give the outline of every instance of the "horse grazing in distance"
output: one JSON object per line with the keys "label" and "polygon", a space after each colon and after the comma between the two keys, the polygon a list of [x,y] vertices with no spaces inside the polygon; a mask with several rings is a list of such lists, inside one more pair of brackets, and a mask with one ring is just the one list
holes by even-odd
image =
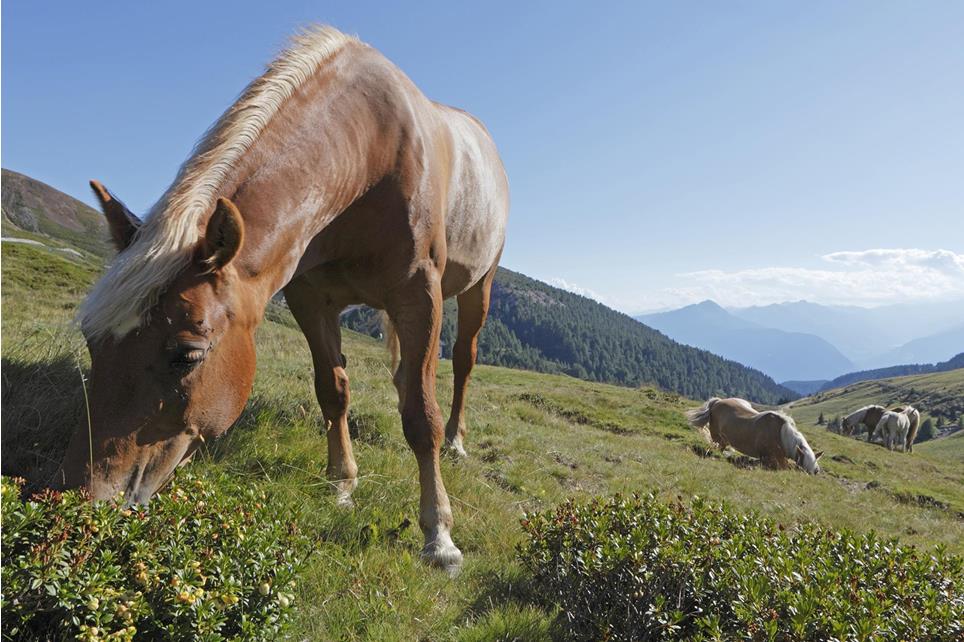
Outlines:
{"label": "horse grazing in distance", "polygon": [[900,410],[907,415],[910,422],[910,426],[907,433],[905,443],[905,452],[913,452],[913,444],[916,439],[920,427],[921,419],[919,411],[910,405]]}
{"label": "horse grazing in distance", "polygon": [[[339,314],[347,305],[363,303],[386,312],[397,333],[401,360],[394,375],[404,435],[417,460],[425,561],[455,571],[463,556],[451,539],[452,510],[438,467],[443,440],[460,452],[465,431],[464,397],[505,236],[509,202],[507,177],[491,137],[480,121],[463,111],[432,102],[400,70],[376,50],[329,27],[305,31],[241,95],[207,133],[143,223],[100,183],[92,182],[119,254],[83,304],[78,317],[91,354],[90,427],[81,427],[72,438],[57,478],[64,486],[85,486],[96,499],[123,493],[129,503],[145,503],[203,442],[227,432],[246,404],[255,374],[254,336],[270,298],[281,289],[307,341],[314,367],[314,386],[325,424],[328,449],[327,474],[341,503],[348,503],[358,475],[348,431],[349,380],[341,353]],[[436,398],[436,374],[443,299],[458,296],[458,332],[453,357],[455,385],[451,416],[446,426]]]}
{"label": "horse grazing in distance", "polygon": [[[882,405],[869,405],[861,408],[844,418],[841,425],[843,434],[851,436],[858,425],[864,425],[868,433],[868,442],[873,441],[881,419],[887,411]],[[920,426],[920,413],[911,406],[896,406],[890,410],[898,413],[903,412],[907,414],[910,421],[910,427],[907,433],[904,447],[907,452],[913,452],[913,444]]]}
{"label": "horse grazing in distance", "polygon": [[792,418],[782,413],[774,411],[757,412],[747,400],[736,398],[721,399],[713,397],[700,408],[690,410],[686,413],[690,426],[702,428],[708,425],[710,437],[722,450],[729,446],[748,456],[759,458],[767,468],[789,468],[788,461],[793,461],[808,473],[815,474],[821,472],[818,462],[823,452],[814,453],[803,434],[797,429]]}
{"label": "horse grazing in distance", "polygon": [[899,444],[901,451],[906,451],[906,441],[910,428],[911,419],[905,412],[885,411],[878,423],[875,429],[874,433],[881,433],[885,445],[888,450],[894,450]]}
{"label": "horse grazing in distance", "polygon": [[872,434],[886,409],[882,406],[878,405],[867,405],[850,414],[843,419],[841,423],[841,433],[847,436],[852,436],[857,426],[861,425],[865,426],[867,432]]}
{"label": "horse grazing in distance", "polygon": [[886,447],[891,450],[899,445],[903,452],[913,452],[913,444],[916,439],[920,424],[920,413],[912,406],[898,407],[883,413],[871,436],[880,432]]}

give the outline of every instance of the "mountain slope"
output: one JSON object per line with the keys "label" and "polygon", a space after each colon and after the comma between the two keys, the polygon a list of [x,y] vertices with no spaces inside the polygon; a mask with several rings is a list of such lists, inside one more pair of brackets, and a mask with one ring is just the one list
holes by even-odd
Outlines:
{"label": "mountain slope", "polygon": [[818,391],[827,384],[827,380],[821,380],[789,380],[780,382],[782,385],[802,395],[806,396],[814,393]]}
{"label": "mountain slope", "polygon": [[837,417],[842,417],[866,405],[877,404],[888,407],[904,404],[911,404],[921,412],[923,421],[930,418],[935,421],[940,417],[948,424],[956,423],[964,414],[964,367],[946,371],[856,382],[822,392],[793,402],[790,407],[793,415],[801,427],[816,426],[821,413],[827,421]]}
{"label": "mountain slope", "polygon": [[712,352],[762,371],[778,381],[826,379],[851,369],[854,365],[831,344],[815,335],[765,327],[732,314],[714,302],[706,301],[671,311],[637,317],[640,321],[665,333],[676,341]]}
{"label": "mountain slope", "polygon": [[83,250],[105,260],[115,253],[110,243],[103,215],[76,199],[32,178],[7,169],[3,169],[0,201],[2,205],[2,233],[4,237],[24,238],[46,244],[52,240],[54,247],[66,242],[71,248]]}
{"label": "mountain slope", "polygon": [[[488,321],[479,339],[479,362],[553,373],[563,373],[583,379],[634,386],[652,384],[692,397],[741,396],[768,404],[798,396],[762,373],[705,351],[680,344],[628,316],[585,297],[560,289],[500,267],[494,283]],[[372,311],[360,307],[345,315],[342,321],[346,327],[377,336],[378,326]],[[456,333],[454,300],[446,303],[442,335],[442,355],[449,358]]]}
{"label": "mountain slope", "polygon": [[918,374],[926,374],[938,372],[944,372],[964,367],[964,351],[949,360],[933,364],[911,364],[891,366],[884,368],[854,372],[843,375],[821,385],[819,391],[830,390],[861,381],[867,381]]}

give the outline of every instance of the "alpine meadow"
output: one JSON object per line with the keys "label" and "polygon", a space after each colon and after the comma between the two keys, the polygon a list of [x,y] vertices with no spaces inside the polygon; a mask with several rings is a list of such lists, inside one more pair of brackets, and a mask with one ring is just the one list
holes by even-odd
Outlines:
{"label": "alpine meadow", "polygon": [[[312,389],[311,359],[287,308],[272,303],[257,336],[259,369],[252,396],[236,426],[223,439],[205,444],[163,497],[189,483],[186,497],[234,511],[233,489],[270,498],[272,515],[288,524],[276,534],[271,525],[235,526],[268,552],[297,545],[282,577],[294,587],[272,588],[273,606],[291,639],[549,640],[574,635],[567,587],[556,602],[545,593],[546,572],[533,548],[548,534],[523,527],[523,520],[572,499],[653,493],[641,515],[681,501],[723,502],[731,519],[768,519],[789,531],[812,528],[897,539],[899,550],[964,554],[963,433],[919,445],[912,459],[817,427],[810,400],[795,401],[789,409],[815,449],[825,450],[821,475],[803,481],[802,471],[769,471],[735,452],[718,452],[686,424],[684,412],[698,402],[653,385],[623,386],[498,366],[478,366],[472,380],[466,459],[444,458],[442,464],[467,557],[459,577],[427,572],[418,554],[416,485],[397,412],[388,356],[381,342],[346,329],[344,345],[355,393],[349,424],[361,473],[350,511],[336,506],[325,472],[325,436]],[[27,494],[40,489],[59,464],[70,429],[85,420],[84,373],[88,365],[82,337],[71,322],[76,306],[103,268],[104,257],[74,244],[46,214],[59,202],[80,215],[91,213],[84,205],[40,183],[20,177],[12,186],[5,171],[3,235],[33,242],[3,242],[3,475],[26,478]],[[225,580],[233,570],[189,550],[151,557],[118,535],[88,534],[94,544],[62,550],[66,561],[93,554],[84,564],[71,566],[76,586],[50,560],[23,567],[21,545],[46,546],[47,530],[32,533],[25,524],[72,518],[96,524],[105,517],[43,506],[52,498],[38,495],[21,509],[4,490],[4,587],[5,633],[9,600],[28,599],[107,632],[134,626],[145,635],[187,639],[203,635],[206,609],[229,619],[219,600],[239,597],[267,621],[275,615],[257,601],[264,574],[233,590]],[[510,273],[507,286],[530,285],[529,306],[605,310],[602,306]],[[178,604],[193,558],[207,568],[206,596],[178,611],[160,605]],[[78,630],[68,620],[25,618],[17,635],[42,639]],[[119,618],[110,596],[148,590],[136,579],[145,567],[157,597],[132,599],[133,618]],[[960,615],[961,570],[958,561],[944,566],[945,607]],[[624,629],[627,623],[580,622],[581,638]],[[451,364],[443,358],[437,379],[442,400],[451,396]],[[938,374],[956,395],[964,384],[964,369]],[[649,636],[669,640],[694,627],[683,621]],[[57,588],[57,598],[44,601],[23,577]],[[115,559],[99,560],[98,541],[128,552]],[[29,212],[36,223],[31,231],[11,222]],[[225,555],[246,559],[236,542],[225,543]],[[193,520],[219,519],[205,509],[192,509]],[[863,400],[853,399],[838,406],[825,405],[827,415]],[[196,534],[187,529],[181,546],[190,546]],[[131,528],[111,521],[111,534]],[[205,484],[204,496],[194,494],[194,483]],[[166,629],[153,628],[164,618],[173,618]],[[101,596],[96,605],[86,597],[91,591]],[[878,627],[880,614],[866,618]],[[534,309],[527,318],[548,314]]]}
{"label": "alpine meadow", "polygon": [[964,5],[940,0],[921,6],[863,0],[827,4],[531,3],[273,3],[4,4],[3,8],[3,166],[0,173],[0,635],[3,640],[153,641],[696,642],[941,642],[964,639],[964,258],[954,241],[964,237],[962,53]]}

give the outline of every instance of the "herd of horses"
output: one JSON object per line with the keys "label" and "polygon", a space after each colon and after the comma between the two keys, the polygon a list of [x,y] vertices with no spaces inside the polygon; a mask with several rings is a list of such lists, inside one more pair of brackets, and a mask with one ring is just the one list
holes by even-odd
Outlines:
{"label": "herd of horses", "polygon": [[[777,411],[757,411],[747,400],[736,398],[720,399],[713,396],[700,408],[689,410],[686,414],[689,424],[696,428],[708,428],[708,437],[721,450],[731,447],[745,455],[759,459],[765,467],[777,469],[792,467],[791,461],[811,475],[821,472],[818,461],[823,453],[813,451],[803,434],[797,429],[794,420],[787,414]],[[888,450],[898,449],[911,453],[920,423],[920,413],[910,405],[888,409],[878,405],[867,405],[843,418],[842,429],[845,435],[853,435],[859,425],[867,427],[869,442],[879,433]]]}
{"label": "herd of horses", "polygon": [[879,405],[869,405],[861,408],[844,418],[841,424],[842,433],[849,436],[853,435],[859,426],[864,426],[868,433],[868,441],[873,441],[875,436],[879,434],[885,445],[889,450],[899,449],[905,452],[913,452],[913,444],[916,439],[921,421],[920,412],[911,406],[900,406],[889,409]]}
{"label": "herd of horses", "polygon": [[[326,26],[306,31],[255,80],[204,136],[143,222],[99,182],[91,181],[119,253],[80,308],[79,319],[91,357],[88,423],[74,433],[52,486],[86,488],[95,500],[124,495],[128,504],[145,503],[204,442],[224,434],[238,418],[250,395],[255,369],[255,332],[273,295],[282,290],[313,358],[315,392],[322,412],[328,448],[327,476],[341,504],[350,504],[358,473],[348,429],[349,379],[341,349],[339,313],[349,305],[366,304],[386,313],[399,354],[393,377],[404,434],[417,462],[420,490],[419,523],[424,536],[423,559],[454,572],[463,559],[451,536],[453,517],[439,467],[442,444],[464,456],[466,386],[476,358],[477,338],[487,314],[491,287],[504,243],[509,205],[507,177],[493,141],[482,123],[465,112],[430,101],[397,67],[370,46]],[[791,460],[811,473],[819,472],[819,458],[787,415],[777,412],[757,413],[745,400],[712,399],[689,416],[694,425],[708,425],[714,440],[784,468]],[[445,423],[436,398],[436,374],[443,299],[458,298],[458,333],[453,352],[454,392],[450,417]],[[889,412],[877,421],[891,435]],[[897,412],[897,433],[908,425]],[[869,409],[857,421],[873,421]]]}

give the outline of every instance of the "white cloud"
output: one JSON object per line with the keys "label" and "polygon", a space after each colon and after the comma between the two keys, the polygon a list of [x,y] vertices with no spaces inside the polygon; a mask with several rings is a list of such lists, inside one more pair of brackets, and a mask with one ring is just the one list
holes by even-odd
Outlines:
{"label": "white cloud", "polygon": [[560,277],[554,277],[547,280],[548,284],[561,289],[592,299],[605,305],[609,305],[606,298],[592,290],[567,281]]}
{"label": "white cloud", "polygon": [[687,304],[710,298],[725,306],[757,305],[804,299],[820,303],[870,306],[903,302],[950,299],[964,297],[964,255],[946,250],[899,249],[867,249],[869,250],[836,252],[820,257],[828,264],[826,270],[778,266],[734,271],[706,270],[679,274],[680,286],[644,295],[648,308]]}

